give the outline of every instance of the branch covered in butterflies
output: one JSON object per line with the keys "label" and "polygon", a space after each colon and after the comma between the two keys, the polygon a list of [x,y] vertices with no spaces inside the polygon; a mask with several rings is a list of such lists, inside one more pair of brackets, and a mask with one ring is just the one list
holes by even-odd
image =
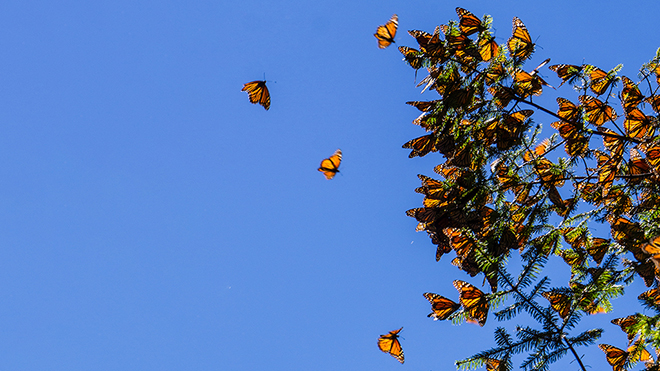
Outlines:
{"label": "branch covered in butterflies", "polygon": [[[492,17],[479,18],[465,9],[457,8],[459,20],[437,27],[433,34],[417,30],[410,31],[420,48],[398,47],[406,62],[417,71],[425,66],[430,74],[417,85],[439,94],[439,100],[406,102],[423,113],[412,122],[426,130],[427,134],[402,145],[411,150],[410,157],[421,157],[437,152],[446,158],[434,169],[444,180],[419,175],[422,185],[414,191],[424,195],[423,207],[406,211],[418,221],[417,231],[426,231],[436,247],[436,262],[445,254],[456,253],[451,263],[472,277],[483,273],[492,293],[488,295],[465,281],[453,281],[460,295],[460,305],[437,294],[424,294],[433,306],[433,319],[467,320],[484,326],[489,309],[505,303],[510,293],[515,301],[497,314],[499,320],[510,320],[523,311],[538,322],[541,330],[517,327],[517,343],[501,328],[495,331],[500,345],[457,363],[463,367],[473,368],[486,364],[489,370],[511,369],[511,355],[528,351],[529,357],[521,366],[525,369],[546,369],[569,351],[582,370],[587,370],[575,347],[593,344],[600,336],[602,329],[590,329],[572,337],[567,331],[574,331],[583,316],[612,310],[611,299],[624,294],[623,287],[639,276],[648,287],[656,285],[660,272],[660,95],[660,52],[641,69],[641,78],[648,85],[646,95],[627,77],[618,75],[621,65],[607,71],[591,65],[558,64],[547,67],[565,84],[574,87],[579,105],[566,98],[557,97],[557,112],[533,101],[550,85],[540,75],[549,58],[528,73],[523,66],[534,54],[535,45],[524,23],[514,16],[512,34],[504,47],[497,44],[491,30]],[[641,360],[652,366],[658,364],[643,354],[643,348],[660,338],[660,329],[640,326],[631,328],[639,342],[618,359],[613,349],[601,346],[614,370]],[[565,287],[549,288],[549,276],[543,274],[546,260],[558,256],[571,268],[572,276]],[[513,251],[518,251],[524,264],[514,282],[508,262]],[[660,314],[660,294],[650,289],[640,299]],[[553,133],[532,124],[537,112],[551,117]],[[625,114],[619,117],[608,101],[618,97]],[[611,238],[593,237],[604,226],[610,227]],[[592,137],[602,137],[602,146],[593,146]],[[540,296],[550,303],[545,307],[535,300]],[[621,82],[620,94],[613,93]],[[521,109],[522,104],[533,109]]]}

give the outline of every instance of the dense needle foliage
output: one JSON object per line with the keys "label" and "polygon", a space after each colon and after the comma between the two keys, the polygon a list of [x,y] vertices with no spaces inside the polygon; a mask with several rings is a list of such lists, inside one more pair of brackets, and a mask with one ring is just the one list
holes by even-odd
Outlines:
{"label": "dense needle foliage", "polygon": [[[488,370],[531,369],[545,370],[561,357],[570,356],[583,371],[588,367],[576,348],[596,345],[603,329],[575,330],[583,316],[612,310],[611,298],[623,296],[625,287],[640,277],[649,290],[629,300],[640,300],[655,316],[635,313],[611,321],[627,334],[628,344],[598,345],[615,371],[627,369],[641,361],[649,369],[659,369],[651,353],[660,347],[660,292],[657,288],[660,262],[660,97],[660,52],[633,78],[618,75],[620,66],[608,71],[592,65],[550,64],[546,61],[534,69],[525,65],[536,48],[522,20],[514,18],[513,33],[504,46],[497,44],[491,31],[491,16],[477,17],[468,11],[457,7],[459,19],[438,27],[433,34],[418,30],[408,31],[418,43],[417,47],[398,47],[410,67],[429,71],[419,86],[438,93],[437,100],[406,102],[423,112],[413,122],[427,133],[402,145],[411,150],[410,157],[439,153],[443,161],[434,168],[439,179],[419,175],[421,186],[414,191],[424,195],[423,206],[406,212],[418,221],[418,231],[426,231],[436,247],[436,261],[448,254],[453,265],[472,277],[483,276],[490,289],[490,294],[462,281],[453,281],[459,292],[460,305],[438,294],[427,293],[423,295],[432,303],[434,319],[465,320],[483,325],[487,320],[512,321],[526,313],[537,325],[495,329],[495,346],[456,363],[463,369],[486,366]],[[572,272],[569,282],[550,281],[544,266],[553,255],[561,257]],[[544,107],[534,102],[547,91],[559,94],[556,107]],[[549,70],[559,78],[556,91],[538,73]],[[522,269],[513,271],[507,264],[515,253],[522,262]],[[524,355],[522,365],[513,365],[511,359],[516,354]]]}

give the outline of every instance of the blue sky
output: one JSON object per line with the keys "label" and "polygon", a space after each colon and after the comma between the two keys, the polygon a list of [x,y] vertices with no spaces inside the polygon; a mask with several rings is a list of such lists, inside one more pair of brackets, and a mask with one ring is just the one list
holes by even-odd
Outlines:
{"label": "blue sky", "polygon": [[[414,232],[415,222],[404,211],[422,204],[417,173],[430,175],[440,156],[409,159],[401,144],[424,133],[410,122],[419,114],[406,101],[435,99],[434,93],[419,94],[413,70],[404,64],[396,47],[380,50],[372,33],[395,13],[400,17],[396,45],[416,46],[406,29],[431,30],[457,16],[453,8],[460,6],[479,16],[492,14],[498,44],[510,37],[512,17],[521,17],[538,46],[529,69],[551,56],[554,63],[590,63],[607,70],[623,62],[623,73],[636,81],[637,68],[655,55],[659,6],[651,2],[535,2],[329,1],[69,1],[6,1],[0,6],[0,368],[7,370],[274,370],[453,369],[453,361],[490,346],[496,322],[491,318],[483,329],[471,324],[456,326],[426,318],[431,309],[421,293],[429,291],[457,298],[451,279],[464,279],[480,287],[482,279],[470,279],[449,264],[449,257],[435,263],[435,249],[425,234]],[[407,362],[403,366],[376,348],[377,336],[400,327]],[[623,347],[626,339],[608,320],[639,309],[634,303],[612,314],[589,317],[589,323],[609,330],[602,341]],[[270,111],[249,103],[241,84],[265,77],[273,99]],[[345,156],[339,176],[328,182],[315,168],[339,147]],[[601,351],[592,347],[583,358],[595,369],[608,369]],[[551,108],[557,94],[572,99],[574,92],[564,88],[545,97]],[[545,68],[541,73],[551,85],[558,85],[557,77]]]}

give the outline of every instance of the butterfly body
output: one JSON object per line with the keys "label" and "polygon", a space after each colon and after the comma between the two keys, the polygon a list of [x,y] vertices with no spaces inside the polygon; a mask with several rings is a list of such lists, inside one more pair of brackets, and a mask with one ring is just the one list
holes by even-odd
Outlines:
{"label": "butterfly body", "polygon": [[259,104],[263,106],[267,111],[270,106],[270,95],[268,90],[266,86],[266,81],[261,81],[257,80],[244,84],[242,91],[246,91],[249,95],[249,99],[251,103],[255,104]]}
{"label": "butterfly body", "polygon": [[337,149],[333,155],[323,160],[322,161],[318,169],[318,171],[322,172],[326,179],[330,180],[339,172],[338,168],[341,162],[342,157],[342,153],[340,149]]}

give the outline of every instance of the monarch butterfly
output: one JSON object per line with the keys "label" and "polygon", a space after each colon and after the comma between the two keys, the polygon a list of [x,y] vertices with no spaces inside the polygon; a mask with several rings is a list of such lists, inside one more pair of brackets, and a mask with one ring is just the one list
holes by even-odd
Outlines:
{"label": "monarch butterfly", "polygon": [[592,124],[598,126],[600,126],[607,121],[614,120],[617,118],[616,112],[608,105],[602,102],[598,99],[590,96],[583,95],[579,97],[579,99],[583,106],[585,110],[586,120]]}
{"label": "monarch butterfly", "polygon": [[566,121],[571,122],[575,122],[578,117],[579,117],[580,111],[577,106],[567,99],[560,97],[556,99],[559,106],[559,109],[557,113],[560,117]]}
{"label": "monarch butterfly", "polygon": [[572,65],[568,64],[560,64],[556,65],[552,65],[547,68],[557,73],[558,77],[562,79],[562,83],[559,86],[563,85],[566,82],[573,83],[579,77],[582,70],[583,66]]}
{"label": "monarch butterfly", "polygon": [[404,364],[404,353],[402,349],[401,345],[398,339],[399,333],[403,327],[397,330],[391,331],[389,333],[384,335],[380,335],[380,337],[378,340],[378,346],[380,350],[391,355],[397,359],[400,363]]}
{"label": "monarch butterfly", "polygon": [[628,357],[628,352],[622,350],[613,346],[605,344],[599,344],[598,347],[604,352],[605,352],[608,363],[613,366],[613,371],[620,371],[624,370],[624,366],[627,361]]}
{"label": "monarch butterfly", "polygon": [[588,254],[592,257],[597,264],[601,263],[604,256],[608,250],[610,245],[610,240],[601,238],[593,238],[591,242],[591,246],[588,246],[587,249]]}
{"label": "monarch butterfly", "polygon": [[520,97],[525,98],[531,95],[538,96],[542,94],[542,85],[548,85],[544,80],[535,74],[536,70],[532,71],[532,74],[522,70],[518,70],[514,76],[514,84],[513,86],[514,90]]}
{"label": "monarch butterfly", "polygon": [[415,38],[419,45],[421,51],[431,57],[441,56],[444,52],[444,45],[439,36],[440,30],[437,26],[433,35],[432,35],[424,31],[417,30],[413,30],[407,31],[411,36]]}
{"label": "monarch butterfly", "polygon": [[647,102],[651,105],[653,110],[657,113],[660,113],[660,95],[652,95],[645,99],[646,103]]}
{"label": "monarch butterfly", "polygon": [[379,25],[376,32],[374,35],[378,41],[378,47],[382,49],[387,47],[394,42],[394,38],[396,34],[398,26],[398,17],[395,13],[388,22],[384,25]]}
{"label": "monarch butterfly", "polygon": [[440,217],[445,215],[445,213],[442,209],[433,207],[425,207],[421,208],[416,208],[410,209],[406,211],[406,215],[415,218],[419,222],[430,223],[436,221]]}
{"label": "monarch butterfly", "polygon": [[436,150],[435,145],[437,141],[435,134],[433,133],[414,139],[403,144],[401,148],[413,149],[409,155],[409,159],[417,156],[422,157],[431,152]]}
{"label": "monarch butterfly", "polygon": [[531,110],[521,110],[510,115],[505,113],[501,124],[497,126],[496,134],[497,138],[497,145],[498,149],[504,150],[509,148],[519,140],[522,133],[525,129],[524,122],[535,112]]}
{"label": "monarch butterfly", "polygon": [[498,62],[497,64],[491,65],[486,71],[485,81],[487,85],[492,85],[497,82],[504,78],[506,78],[507,74],[502,64]]}
{"label": "monarch butterfly", "polygon": [[249,99],[251,103],[255,104],[259,104],[263,106],[267,111],[270,106],[270,95],[268,90],[266,86],[266,81],[253,81],[247,83],[243,85],[242,91],[247,91],[249,95]]}
{"label": "monarch butterfly", "polygon": [[465,310],[469,321],[478,323],[480,326],[484,326],[487,319],[488,311],[488,302],[485,294],[474,286],[466,282],[458,280],[454,280],[453,283],[454,287],[459,291],[460,297],[460,303]]}
{"label": "monarch butterfly", "polygon": [[436,262],[440,260],[443,255],[448,253],[452,251],[449,245],[449,238],[442,233],[438,235],[434,233],[432,237],[432,242],[437,245],[436,254]]}
{"label": "monarch butterfly", "polygon": [[409,101],[405,103],[414,107],[423,112],[427,112],[433,110],[434,107],[435,109],[436,104],[440,102],[440,100],[435,100],[431,101]]}
{"label": "monarch butterfly", "polygon": [[468,36],[477,32],[480,32],[486,30],[481,21],[481,20],[472,13],[462,8],[458,7],[457,6],[456,11],[460,19],[459,23],[459,27],[462,34]]}
{"label": "monarch butterfly", "polygon": [[624,128],[626,132],[630,137],[637,138],[641,138],[645,136],[649,128],[650,124],[650,120],[642,111],[637,108],[634,108],[626,112],[626,117],[623,123]]}
{"label": "monarch butterfly", "polygon": [[[644,158],[637,149],[631,147],[630,152],[630,158],[628,166],[628,174],[633,175],[645,175],[651,173],[651,168]],[[630,179],[631,182],[638,182],[642,180],[640,177],[635,179]]]}
{"label": "monarch butterfly", "polygon": [[599,68],[595,67],[590,73],[589,76],[591,80],[590,87],[593,92],[598,95],[602,95],[613,82],[614,82],[615,78],[613,73],[608,73]]}
{"label": "monarch butterfly", "polygon": [[512,57],[521,60],[527,59],[534,50],[534,43],[532,43],[531,37],[527,29],[523,23],[519,18],[515,17],[513,19],[513,32],[507,43],[508,48]]}
{"label": "monarch butterfly", "polygon": [[466,235],[462,234],[458,229],[452,229],[452,234],[448,237],[450,237],[450,245],[455,252],[459,256],[466,256],[472,251],[475,246],[474,242]]}
{"label": "monarch butterfly", "polygon": [[514,90],[512,88],[500,85],[495,86],[491,86],[488,91],[492,94],[494,103],[498,106],[502,108],[508,106],[511,100],[516,97]]}
{"label": "monarch butterfly", "polygon": [[486,33],[481,35],[478,44],[478,50],[482,60],[485,62],[487,62],[499,55],[499,47],[492,35]]}
{"label": "monarch butterfly", "polygon": [[450,315],[458,309],[461,306],[451,300],[437,294],[427,292],[422,295],[431,303],[433,312],[428,315],[428,317],[431,317],[435,320],[444,320]]}
{"label": "monarch butterfly", "polygon": [[597,153],[598,169],[598,179],[601,184],[603,188],[603,197],[605,197],[609,191],[611,187],[620,163],[616,158],[612,158],[602,153]]}
{"label": "monarch butterfly", "polygon": [[624,84],[621,94],[621,99],[624,107],[624,111],[628,112],[629,111],[636,108],[638,105],[644,98],[639,89],[637,85],[632,82],[628,77],[622,76],[621,78]]}
{"label": "monarch butterfly", "polygon": [[567,317],[570,312],[571,308],[571,299],[568,295],[556,292],[549,291],[542,294],[549,301],[551,306],[559,315],[563,320]]}
{"label": "monarch butterfly", "polygon": [[603,137],[604,146],[616,157],[621,157],[623,153],[625,147],[625,143],[619,135],[613,131],[602,127],[598,127],[598,132],[605,134]]}
{"label": "monarch butterfly", "polygon": [[423,67],[423,53],[415,49],[404,46],[402,46],[397,49],[403,54],[405,60],[410,66],[416,70]]}
{"label": "monarch butterfly", "polygon": [[506,363],[502,362],[501,360],[495,359],[487,359],[486,362],[486,371],[503,371],[507,370]]}
{"label": "monarch butterfly", "polygon": [[645,362],[651,360],[651,355],[644,347],[640,351],[636,350],[637,346],[634,344],[625,351],[623,350],[607,344],[598,344],[599,348],[604,352],[605,352],[608,363],[612,366],[614,371],[620,371],[624,370],[627,363],[635,363],[639,361],[643,361]]}
{"label": "monarch butterfly", "polygon": [[655,265],[657,269],[660,269],[660,235],[650,239],[650,240],[642,245],[641,248],[643,251],[651,255],[650,259]]}
{"label": "monarch butterfly", "polygon": [[651,166],[656,167],[660,164],[660,147],[658,146],[652,146],[654,147],[647,148],[645,151],[647,156],[646,159]]}
{"label": "monarch butterfly", "polygon": [[639,295],[637,299],[642,300],[654,305],[656,307],[660,305],[660,291],[659,287],[654,289],[648,290]]}
{"label": "monarch butterfly", "polygon": [[620,327],[622,331],[623,331],[627,334],[629,345],[636,334],[636,332],[631,329],[638,323],[640,319],[639,315],[631,315],[626,317],[613,319],[611,323],[616,325]]}
{"label": "monarch butterfly", "polygon": [[342,158],[342,153],[340,149],[337,149],[332,156],[323,160],[322,161],[318,170],[318,171],[322,172],[326,179],[330,180],[339,172],[338,168],[341,162]]}

